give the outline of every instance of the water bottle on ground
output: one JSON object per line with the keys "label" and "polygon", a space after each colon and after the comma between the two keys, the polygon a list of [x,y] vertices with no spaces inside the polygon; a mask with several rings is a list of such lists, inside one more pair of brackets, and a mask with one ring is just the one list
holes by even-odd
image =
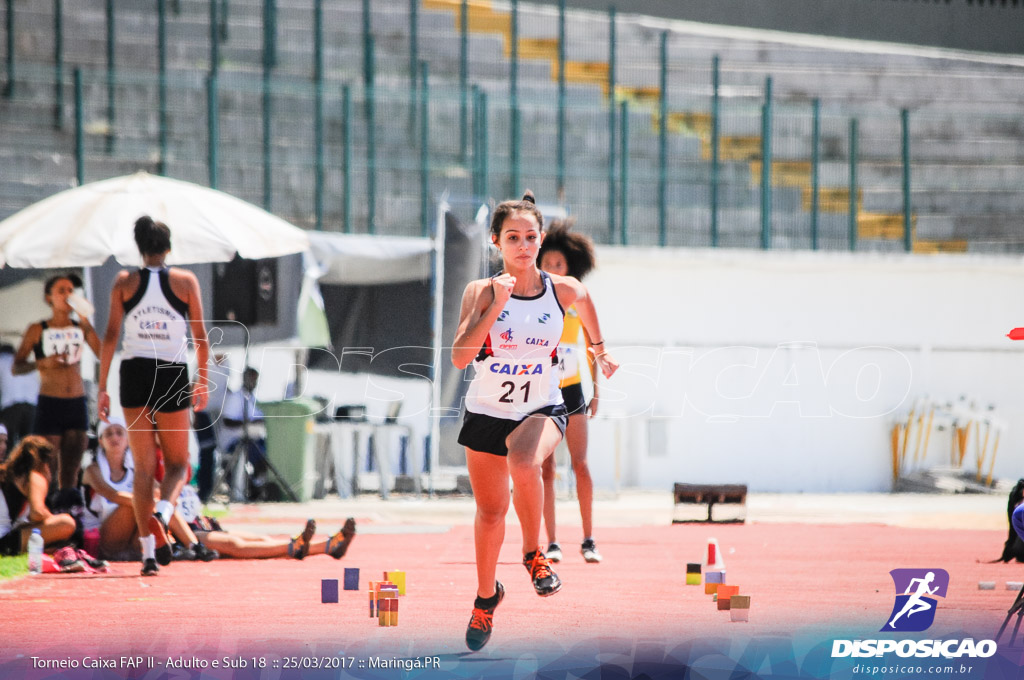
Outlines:
{"label": "water bottle on ground", "polygon": [[42,574],[42,558],[44,545],[44,541],[41,535],[40,529],[37,528],[32,530],[32,534],[29,539],[28,544],[28,565],[30,574]]}

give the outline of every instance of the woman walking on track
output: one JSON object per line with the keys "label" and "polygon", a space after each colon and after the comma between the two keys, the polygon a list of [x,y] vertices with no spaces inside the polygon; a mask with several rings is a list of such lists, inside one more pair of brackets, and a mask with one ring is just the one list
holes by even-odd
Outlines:
{"label": "woman walking on track", "polygon": [[[79,471],[84,451],[87,445],[88,411],[80,365],[83,349],[87,344],[97,356],[100,351],[100,339],[84,315],[78,321],[72,318],[73,309],[68,300],[82,283],[77,274],[51,276],[44,285],[45,300],[54,313],[49,320],[33,324],[27,329],[14,359],[12,374],[23,375],[38,369],[40,380],[39,394],[32,432],[46,438],[58,454],[54,480],[57,494],[50,500],[51,507],[78,512],[84,509],[84,502],[77,488]],[[34,356],[35,362],[29,360],[30,354]]]}
{"label": "woman walking on track", "polygon": [[[588,563],[598,563],[602,558],[593,539],[592,510],[593,485],[587,461],[588,434],[587,419],[596,415],[599,399],[596,365],[592,360],[587,360],[593,384],[593,398],[588,406],[583,393],[578,343],[582,332],[588,348],[592,346],[575,307],[569,307],[565,313],[563,333],[558,346],[558,354],[561,371],[560,388],[568,415],[568,423],[565,434],[575,478],[584,539],[581,545],[581,554]],[[565,221],[555,221],[548,229],[540,248],[539,263],[542,270],[550,274],[573,277],[581,281],[595,266],[593,243],[586,236],[571,231],[572,218]],[[544,519],[548,540],[546,557],[553,562],[560,562],[562,555],[556,536],[554,481],[556,473],[555,456],[545,459],[543,467],[544,493]]]}
{"label": "woman walking on track", "polygon": [[491,218],[491,239],[501,253],[505,270],[496,277],[470,282],[465,291],[451,360],[460,369],[473,364],[476,371],[466,399],[466,415],[458,440],[467,450],[467,464],[476,505],[475,538],[478,591],[466,636],[467,647],[475,651],[483,647],[491,636],[493,615],[505,592],[495,576],[509,502],[509,477],[515,486],[513,501],[522,529],[523,562],[540,597],[556,594],[562,585],[539,546],[543,498],[541,467],[562,438],[566,425],[566,412],[558,386],[556,349],[562,333],[564,310],[575,304],[595,347],[595,359],[607,378],[619,367],[604,348],[595,308],[584,286],[577,279],[543,273],[536,264],[543,236],[543,218],[530,191],[522,200],[499,203]]}
{"label": "woman walking on track", "polygon": [[[106,391],[110,368],[123,325],[124,333],[120,371],[120,401],[128,427],[129,442],[134,459],[133,507],[142,549],[142,576],[153,576],[173,558],[166,529],[181,489],[187,480],[189,456],[190,406],[197,412],[205,408],[208,398],[208,344],[198,279],[190,271],[166,267],[165,260],[171,248],[170,228],[146,216],[136,220],[134,236],[145,266],[135,271],[121,271],[112,289],[108,324],[102,345],[98,404],[102,420],[108,421],[111,400]],[[157,436],[164,456],[165,474],[160,486],[160,501],[155,504],[152,491],[157,461]],[[197,383],[191,385],[187,363],[190,333],[197,354]]]}

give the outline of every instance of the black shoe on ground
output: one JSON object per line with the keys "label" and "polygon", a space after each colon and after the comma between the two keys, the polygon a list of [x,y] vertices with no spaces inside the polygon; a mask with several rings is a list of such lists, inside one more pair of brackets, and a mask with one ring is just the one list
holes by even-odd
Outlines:
{"label": "black shoe on ground", "polygon": [[484,647],[490,638],[493,628],[493,615],[496,608],[501,602],[505,593],[504,586],[497,580],[495,584],[496,596],[496,601],[493,606],[483,608],[475,606],[466,633],[466,644],[471,651],[477,651]]}
{"label": "black shoe on ground", "polygon": [[581,553],[587,563],[597,563],[601,562],[602,558],[596,547],[595,541],[591,538],[585,540],[581,545]]}
{"label": "black shoe on ground", "polygon": [[173,551],[168,536],[167,528],[160,514],[155,512],[149,522],[150,533],[155,537],[155,554],[157,563],[162,566],[166,566],[170,564],[173,558]]}
{"label": "black shoe on ground", "polygon": [[143,560],[143,565],[141,571],[141,576],[156,576],[159,572],[159,568],[155,559],[151,558]]}
{"label": "black shoe on ground", "polygon": [[525,554],[522,562],[529,572],[535,589],[538,595],[544,597],[552,595],[558,592],[562,585],[560,579],[551,569],[550,562],[540,550]]}
{"label": "black shoe on ground", "polygon": [[172,557],[173,561],[195,561],[197,557],[193,550],[178,542],[174,542],[172,549]]}
{"label": "black shoe on ground", "polygon": [[219,553],[215,550],[208,547],[201,543],[195,543],[190,548],[197,560],[204,562],[209,562],[219,558]]}

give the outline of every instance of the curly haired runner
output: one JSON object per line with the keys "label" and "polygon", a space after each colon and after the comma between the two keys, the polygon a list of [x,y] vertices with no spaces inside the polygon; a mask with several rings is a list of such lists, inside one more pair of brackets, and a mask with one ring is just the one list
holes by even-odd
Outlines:
{"label": "curly haired runner", "polygon": [[[561,371],[560,387],[568,415],[568,423],[565,435],[575,478],[584,539],[581,545],[581,554],[588,563],[598,563],[602,558],[593,539],[592,509],[593,485],[587,460],[588,436],[587,419],[596,415],[599,401],[599,392],[596,365],[593,360],[588,361],[593,387],[593,397],[589,405],[585,402],[581,374],[581,360],[577,346],[581,331],[588,348],[592,346],[590,337],[582,326],[576,307],[566,309],[563,332],[558,348]],[[540,268],[547,273],[583,279],[595,266],[594,244],[588,237],[571,231],[574,219],[553,221],[546,233],[539,254]],[[544,492],[544,520],[549,544],[544,554],[553,562],[559,562],[563,556],[556,537],[554,480],[556,473],[555,457],[551,456],[545,460],[543,468]]]}
{"label": "curly haired runner", "polygon": [[[556,348],[562,334],[564,310],[574,304],[590,337],[601,338],[596,311],[585,287],[575,278],[548,274],[538,269],[537,260],[543,237],[543,218],[530,191],[521,200],[499,203],[491,218],[491,238],[503,257],[504,271],[499,276],[470,282],[465,291],[451,360],[458,369],[473,364],[476,371],[466,399],[466,415],[458,441],[467,449],[467,464],[476,507],[475,544],[478,583],[477,596],[466,636],[467,647],[475,651],[486,645],[493,629],[493,613],[505,594],[503,585],[495,579],[509,501],[509,477],[516,487],[513,501],[521,525],[523,561],[538,595],[548,596],[560,591],[561,583],[538,545],[544,493],[540,468],[562,438],[566,425],[566,411],[558,385]],[[593,342],[595,359],[606,377],[610,377],[619,366],[599,341]]]}

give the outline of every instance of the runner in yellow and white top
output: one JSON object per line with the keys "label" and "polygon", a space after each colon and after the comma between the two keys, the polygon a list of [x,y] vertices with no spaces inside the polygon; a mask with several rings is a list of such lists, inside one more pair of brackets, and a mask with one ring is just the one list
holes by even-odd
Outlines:
{"label": "runner in yellow and white top", "polygon": [[[581,552],[587,562],[596,563],[602,560],[593,538],[592,513],[593,484],[587,461],[588,433],[587,418],[596,415],[599,397],[596,365],[590,358],[591,352],[579,349],[582,336],[588,349],[593,346],[573,306],[566,311],[558,353],[562,374],[560,385],[568,416],[568,423],[565,436],[572,463],[581,515],[583,534]],[[586,236],[570,231],[573,222],[571,218],[565,221],[556,221],[550,227],[540,248],[539,263],[542,270],[556,275],[571,276],[581,281],[595,266],[593,244]],[[556,538],[554,483],[556,472],[555,458],[551,456],[545,462],[543,468],[544,490],[544,517],[548,540],[547,557],[554,562],[561,561],[562,553]],[[585,360],[588,364],[594,392],[590,405],[586,404],[583,390],[581,365]]]}

